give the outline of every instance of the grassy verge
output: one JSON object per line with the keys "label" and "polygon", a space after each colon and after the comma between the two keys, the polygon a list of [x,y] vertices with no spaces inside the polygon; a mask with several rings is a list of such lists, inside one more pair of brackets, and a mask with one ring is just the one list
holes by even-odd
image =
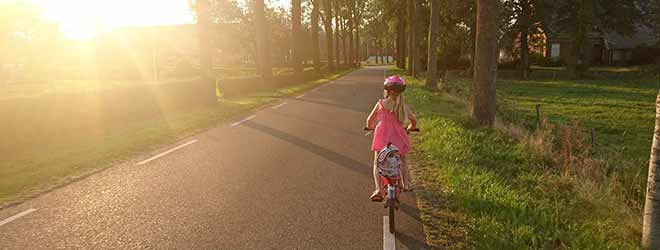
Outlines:
{"label": "grassy verge", "polygon": [[166,117],[128,125],[124,128],[103,136],[93,137],[75,141],[59,141],[47,148],[32,152],[28,152],[30,157],[14,160],[0,161],[0,208],[12,204],[16,203],[55,187],[60,186],[123,161],[177,140],[234,118],[240,115],[258,108],[280,98],[302,92],[335,79],[351,71],[347,70],[336,74],[327,75],[320,79],[293,85],[288,87],[244,97],[231,99],[221,99],[216,105],[199,109],[193,112],[169,114]]}
{"label": "grassy verge", "polygon": [[[465,118],[466,108],[462,98],[456,98],[422,89],[420,81],[411,78],[411,87],[406,99],[418,114],[422,133],[414,139],[417,150],[413,155],[413,178],[417,185],[419,203],[428,243],[433,246],[445,249],[639,249],[641,215],[633,209],[625,185],[626,181],[601,159],[592,157],[590,149],[575,144],[577,140],[564,141],[565,137],[580,137],[575,133],[579,128],[563,129],[564,138],[552,130],[531,131],[514,124],[499,125],[494,129],[483,129],[475,127]],[[572,154],[565,155],[567,144],[573,145],[576,149],[567,150]],[[456,85],[467,85],[469,81],[452,81]],[[565,104],[571,106],[589,106],[585,104]],[[519,98],[525,99],[526,93],[520,93]]]}

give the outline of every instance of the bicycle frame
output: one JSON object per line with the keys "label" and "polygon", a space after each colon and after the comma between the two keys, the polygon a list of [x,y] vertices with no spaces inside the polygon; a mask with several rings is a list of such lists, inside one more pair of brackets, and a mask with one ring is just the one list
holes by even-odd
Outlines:
{"label": "bicycle frame", "polygon": [[[394,204],[395,206],[398,202],[398,198],[400,191],[398,183],[399,179],[400,178],[394,178],[383,176],[380,177],[383,179],[383,184],[387,189],[387,201],[391,200],[395,202]],[[388,207],[388,203],[390,202],[386,202],[385,207]],[[398,208],[398,205],[397,207],[394,208]]]}
{"label": "bicycle frame", "polygon": [[384,208],[388,208],[389,225],[389,229],[390,233],[395,233],[395,210],[398,210],[398,202],[399,204],[398,198],[400,190],[398,183],[399,178],[392,178],[384,176],[381,176],[384,182],[383,184],[387,186],[387,198],[384,202]]}

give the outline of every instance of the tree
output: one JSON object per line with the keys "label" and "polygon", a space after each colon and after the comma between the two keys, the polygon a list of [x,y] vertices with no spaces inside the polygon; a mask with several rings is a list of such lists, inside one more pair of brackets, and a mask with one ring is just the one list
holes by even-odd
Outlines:
{"label": "tree", "polygon": [[319,35],[319,14],[320,4],[321,0],[312,0],[312,1],[311,26],[312,55],[314,67],[317,72],[320,72],[320,58]]}
{"label": "tree", "polygon": [[265,6],[263,0],[253,0],[255,17],[255,22],[257,39],[257,59],[258,71],[264,80],[272,79],[272,68],[270,62],[270,51],[268,47],[270,43],[268,38],[269,34],[269,30],[268,25],[265,14]]}
{"label": "tree", "polygon": [[431,6],[430,21],[428,37],[428,68],[427,77],[425,85],[426,88],[433,90],[437,89],[437,68],[438,46],[438,37],[440,22],[440,0],[431,0]]}
{"label": "tree", "polygon": [[212,71],[212,51],[210,39],[211,27],[211,21],[210,14],[211,4],[206,0],[197,0],[196,3],[197,23],[199,43],[200,71],[202,84],[209,87],[208,91],[207,89],[209,102],[215,102],[217,98],[216,93],[216,83]]}
{"label": "tree", "polygon": [[348,58],[350,66],[353,67],[355,66],[354,52],[355,48],[353,41],[354,23],[353,15],[354,11],[353,7],[355,4],[354,5],[355,0],[351,0],[347,2],[348,4],[347,20],[348,24],[348,28],[347,32],[348,36]]}
{"label": "tree", "polygon": [[301,17],[302,13],[301,6],[301,0],[292,0],[292,6],[291,10],[292,20],[292,32],[293,56],[293,62],[294,74],[300,76],[303,70],[302,65],[302,43],[301,45],[302,40]]}
{"label": "tree", "polygon": [[332,21],[333,17],[332,10],[332,0],[316,0],[319,1],[323,1],[324,21],[324,25],[326,41],[327,48],[328,70],[333,72],[335,68],[334,59],[334,49],[333,36]]}
{"label": "tree", "polygon": [[528,39],[530,31],[532,24],[532,4],[530,0],[520,0],[518,5],[519,13],[517,20],[518,27],[520,38],[520,50],[521,64],[520,68],[522,77],[524,80],[528,79],[529,69],[529,46]]}
{"label": "tree", "polygon": [[660,91],[656,98],[656,117],[649,166],[647,181],[647,186],[645,204],[643,218],[643,225],[642,244],[645,249],[660,249]]}
{"label": "tree", "polygon": [[408,63],[407,70],[409,75],[414,75],[414,68],[417,61],[417,47],[416,49],[417,43],[417,31],[415,19],[415,0],[407,0],[407,14],[408,32],[409,30],[408,37]]}
{"label": "tree", "polygon": [[[644,249],[660,249],[660,90],[656,98],[656,117],[649,163],[644,211],[643,216],[642,239],[642,245]],[[647,15],[650,24],[658,31],[660,31],[660,1],[650,1],[645,7],[650,11]],[[655,70],[660,80],[660,61],[657,61]]]}
{"label": "tree", "polygon": [[426,57],[424,56],[425,52],[422,42],[423,42],[423,34],[425,34],[424,29],[429,25],[424,25],[427,21],[424,17],[424,6],[422,5],[422,1],[416,0],[414,8],[414,25],[416,26],[415,31],[416,31],[414,44],[415,44],[416,61],[413,68],[413,76],[419,77],[421,72],[425,72],[425,62]]}
{"label": "tree", "polygon": [[[42,10],[38,7],[28,1],[14,0],[8,0],[4,1],[0,1],[0,84],[5,83],[6,77],[3,66],[12,58],[9,51],[11,43],[17,40],[16,33],[26,33],[35,26],[40,24],[39,16]],[[24,43],[24,41],[20,41],[19,43]]]}
{"label": "tree", "polygon": [[334,30],[335,32],[333,33],[334,37],[334,54],[335,52],[334,58],[336,59],[336,63],[337,67],[341,68],[342,62],[341,63],[340,50],[340,32],[339,21],[340,9],[339,0],[334,0],[332,4],[333,11],[334,15],[333,17],[334,23]]}
{"label": "tree", "polygon": [[397,11],[398,9],[397,16],[397,36],[396,40],[397,60],[397,67],[404,69],[406,68],[406,59],[405,61],[406,55],[406,32],[405,1],[400,1],[402,2],[397,1],[397,3],[400,3],[405,6],[398,6]]}
{"label": "tree", "polygon": [[497,67],[498,13],[498,0],[477,0],[476,49],[474,72],[474,92],[472,98],[471,116],[480,126],[491,126],[494,124],[496,108],[495,89],[495,83]]}

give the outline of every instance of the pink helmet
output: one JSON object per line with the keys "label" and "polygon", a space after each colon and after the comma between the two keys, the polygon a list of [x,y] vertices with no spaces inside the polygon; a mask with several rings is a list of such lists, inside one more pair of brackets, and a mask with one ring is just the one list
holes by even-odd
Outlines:
{"label": "pink helmet", "polygon": [[388,90],[399,91],[397,92],[402,92],[406,89],[406,84],[404,79],[398,75],[393,75],[385,79],[384,84],[384,89]]}

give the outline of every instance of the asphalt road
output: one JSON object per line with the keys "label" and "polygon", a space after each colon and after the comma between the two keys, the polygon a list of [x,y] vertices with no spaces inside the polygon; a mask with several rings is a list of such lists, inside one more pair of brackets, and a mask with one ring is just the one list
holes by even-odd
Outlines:
{"label": "asphalt road", "polygon": [[[301,96],[286,99],[244,117],[255,117],[239,123],[222,125],[163,148],[157,151],[121,164],[23,203],[0,211],[0,249],[383,249],[383,218],[387,211],[379,204],[370,202],[368,198],[372,190],[370,137],[365,137],[362,128],[367,115],[379,97],[385,67],[370,67],[359,70]],[[424,237],[413,194],[409,193],[402,197],[401,209],[397,213],[396,249],[425,249]],[[137,164],[185,143],[191,144],[142,164]]]}

